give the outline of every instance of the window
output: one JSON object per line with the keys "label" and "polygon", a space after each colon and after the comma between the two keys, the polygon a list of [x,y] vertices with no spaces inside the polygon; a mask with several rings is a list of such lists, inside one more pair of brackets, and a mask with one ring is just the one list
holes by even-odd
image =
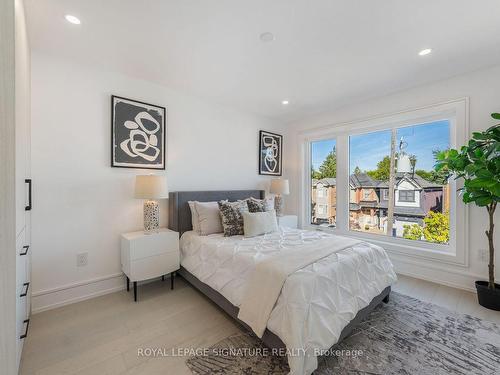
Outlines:
{"label": "window", "polygon": [[400,190],[398,191],[399,195],[399,201],[402,202],[415,202],[415,191],[411,190]]}
{"label": "window", "polygon": [[[358,201],[355,194],[351,203],[358,205],[351,209],[350,230],[359,231],[388,236],[446,244],[449,240],[449,187],[443,177],[433,171],[436,151],[449,148],[449,120],[442,120],[424,124],[418,124],[349,136],[349,157],[351,177],[356,182],[352,188],[361,190],[363,199]],[[387,191],[387,202],[370,202],[371,189]],[[394,200],[390,201],[389,190],[394,189]],[[423,199],[416,195],[415,189],[421,189]],[[392,174],[393,182],[391,187],[391,156],[393,168]]]}
{"label": "window", "polygon": [[[327,223],[328,224],[334,224],[336,219],[335,215],[336,211],[334,208],[336,203],[336,178],[337,166],[336,143],[335,139],[327,139],[310,143],[310,148],[311,168],[309,172],[310,178],[310,188],[311,192],[310,197],[310,223],[316,225]],[[334,209],[328,210],[328,205]]]}
{"label": "window", "polygon": [[389,192],[389,190],[387,189],[382,189],[382,199],[384,200],[388,200]]}
{"label": "window", "polygon": [[[408,254],[414,257],[422,257],[456,265],[467,265],[467,210],[455,193],[459,187],[455,180],[445,181],[443,176],[433,170],[436,151],[458,146],[466,142],[468,131],[468,99],[459,99],[442,104],[349,123],[331,125],[299,133],[303,150],[303,174],[305,183],[301,185],[300,206],[302,224],[307,223],[319,224],[323,230],[332,230],[339,234],[353,236],[371,241],[399,254]],[[314,190],[314,178],[323,177],[321,173],[327,171],[326,157],[333,148],[335,153],[329,159],[334,161],[334,177],[330,177],[334,187],[327,185],[327,179],[320,178],[325,185],[325,197],[318,197]],[[327,214],[320,214],[316,202],[327,205]],[[326,197],[335,197],[331,208]]]}
{"label": "window", "polygon": [[321,198],[325,197],[325,189],[320,185],[318,185],[317,190],[317,197],[320,198]]}

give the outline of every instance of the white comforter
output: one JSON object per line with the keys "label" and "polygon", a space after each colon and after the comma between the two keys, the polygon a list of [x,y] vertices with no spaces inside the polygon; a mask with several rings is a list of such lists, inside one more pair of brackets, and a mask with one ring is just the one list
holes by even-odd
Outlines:
{"label": "white comforter", "polygon": [[[316,355],[322,350],[326,350],[336,343],[343,328],[353,319],[357,312],[369,304],[372,299],[396,280],[392,265],[385,251],[379,246],[362,242],[323,258],[293,273],[287,278],[267,323],[267,328],[278,336],[287,346],[291,374],[310,374],[317,366]],[[246,288],[257,263],[264,259],[301,248],[308,249],[315,241],[324,242],[325,237],[335,241],[336,236],[324,232],[281,229],[278,232],[253,238],[245,238],[241,236],[227,237],[220,235],[200,236],[192,232],[186,232],[181,239],[181,265],[200,280],[219,292],[234,305],[240,307]]]}

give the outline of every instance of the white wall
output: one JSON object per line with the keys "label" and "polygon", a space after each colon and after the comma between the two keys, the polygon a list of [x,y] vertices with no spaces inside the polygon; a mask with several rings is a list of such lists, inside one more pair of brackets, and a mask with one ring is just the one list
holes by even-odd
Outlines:
{"label": "white wall", "polygon": [[[298,212],[299,207],[297,195],[300,173],[299,146],[297,142],[297,136],[298,132],[319,127],[339,124],[416,108],[464,97],[470,97],[470,132],[483,130],[496,123],[490,117],[491,112],[500,112],[500,65],[484,70],[475,72],[405,91],[340,108],[334,108],[326,113],[289,125],[291,128],[288,134],[288,143],[293,146],[285,150],[289,176],[291,176],[291,191],[292,195],[288,197],[288,212]],[[484,231],[487,227],[487,219],[486,210],[470,205],[469,212],[469,266],[465,268],[407,258],[390,254],[398,272],[467,289],[474,290],[474,280],[487,278],[487,263],[479,260],[479,249],[488,249],[487,241]],[[496,277],[500,279],[500,255],[496,256]],[[500,249],[500,230],[496,230],[495,243]]]}
{"label": "white wall", "polygon": [[[166,174],[170,191],[268,188],[270,177],[258,176],[258,131],[262,129],[282,133],[284,128],[278,122],[214,105],[151,83],[57,59],[34,52],[32,58],[32,170],[34,185],[34,201],[32,239],[33,253],[33,309],[37,311],[122,288],[124,284],[120,276],[119,245],[119,233],[142,229],[142,201],[133,198],[134,176],[148,171],[110,167],[110,95],[114,94],[167,107],[168,157]],[[89,252],[89,266],[80,268],[76,267],[76,253]],[[167,201],[161,204],[161,226],[167,226]]]}

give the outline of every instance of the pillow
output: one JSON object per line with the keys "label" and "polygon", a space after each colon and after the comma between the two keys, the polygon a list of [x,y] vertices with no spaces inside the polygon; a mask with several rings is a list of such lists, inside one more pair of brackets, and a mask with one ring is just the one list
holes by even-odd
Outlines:
{"label": "pillow", "polygon": [[274,209],[274,199],[272,198],[258,199],[251,197],[246,200],[248,206],[249,212],[263,212],[270,211]]}
{"label": "pillow", "polygon": [[244,224],[244,233],[245,237],[253,237],[268,233],[275,232],[278,230],[277,220],[276,216],[276,212],[273,210],[266,212],[255,212],[257,213],[244,212],[242,213]]}
{"label": "pillow", "polygon": [[194,231],[199,234],[200,234],[199,217],[195,207],[195,201],[188,201],[188,204],[191,212],[192,222],[193,231]]}
{"label": "pillow", "polygon": [[199,235],[207,235],[217,233],[222,233],[224,230],[222,224],[220,215],[219,206],[217,202],[202,202],[194,201],[194,208],[198,215],[199,231]]}
{"label": "pillow", "polygon": [[246,201],[229,202],[225,201],[221,201],[219,204],[220,213],[222,221],[222,225],[224,230],[224,236],[228,237],[229,236],[240,235],[244,235],[243,226],[243,221],[242,212],[248,212],[248,207]]}

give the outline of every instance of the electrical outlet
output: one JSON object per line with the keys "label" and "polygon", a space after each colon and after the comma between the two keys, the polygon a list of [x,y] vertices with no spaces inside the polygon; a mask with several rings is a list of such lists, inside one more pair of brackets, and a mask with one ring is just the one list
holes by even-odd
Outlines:
{"label": "electrical outlet", "polygon": [[487,263],[489,260],[489,250],[487,249],[478,249],[478,259],[479,261]]}
{"label": "electrical outlet", "polygon": [[77,267],[83,267],[88,265],[88,253],[86,252],[82,253],[77,254]]}

